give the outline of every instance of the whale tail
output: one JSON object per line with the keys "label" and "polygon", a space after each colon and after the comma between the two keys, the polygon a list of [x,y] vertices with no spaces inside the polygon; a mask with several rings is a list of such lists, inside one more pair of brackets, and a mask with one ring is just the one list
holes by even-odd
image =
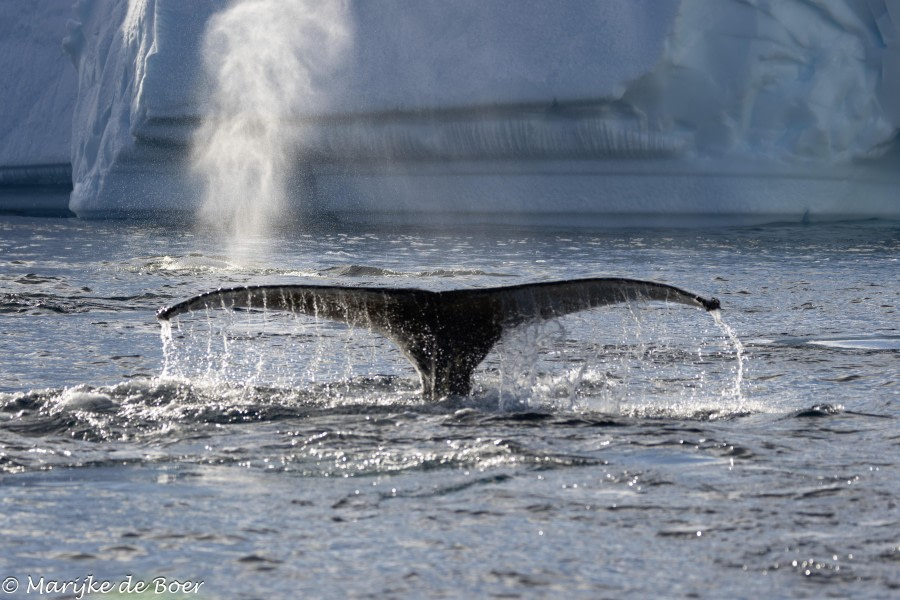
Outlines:
{"label": "whale tail", "polygon": [[303,285],[270,285],[239,287],[208,292],[160,310],[156,317],[163,321],[196,309],[254,308],[299,313],[368,328],[392,340],[415,367],[421,379],[423,395],[430,400],[452,395],[466,395],[470,392],[472,373],[506,331],[526,323],[549,319],[600,306],[641,299],[679,303],[711,311],[721,307],[717,298],[707,299],[670,285],[640,280],[616,278],[591,278],[481,289],[470,289],[434,292],[417,289]]}

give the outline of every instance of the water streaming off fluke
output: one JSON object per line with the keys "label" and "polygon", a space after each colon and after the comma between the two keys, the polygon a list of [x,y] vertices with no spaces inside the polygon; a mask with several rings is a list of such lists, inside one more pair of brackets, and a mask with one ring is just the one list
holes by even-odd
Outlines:
{"label": "water streaming off fluke", "polygon": [[[264,318],[268,311],[281,311],[339,322],[373,331],[392,341],[415,368],[420,378],[423,396],[432,400],[450,396],[467,396],[472,390],[473,374],[498,341],[517,328],[597,307],[642,300],[680,303],[717,313],[720,305],[717,299],[707,299],[673,286],[654,282],[619,278],[591,278],[490,288],[454,290],[436,292],[416,289],[305,285],[267,285],[215,290],[189,299],[159,311],[158,318],[164,323],[179,315],[199,309],[262,309]],[[734,396],[740,398],[741,369],[739,365]],[[225,335],[222,345],[227,355],[227,339]]]}

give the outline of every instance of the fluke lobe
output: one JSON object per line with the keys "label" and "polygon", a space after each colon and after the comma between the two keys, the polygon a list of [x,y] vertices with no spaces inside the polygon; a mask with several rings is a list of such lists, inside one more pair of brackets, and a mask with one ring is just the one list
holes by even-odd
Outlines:
{"label": "fluke lobe", "polygon": [[207,292],[160,310],[157,314],[158,320],[167,321],[180,314],[197,309],[253,308],[294,312],[368,328],[392,340],[412,363],[420,375],[424,398],[436,399],[451,395],[467,395],[471,388],[471,374],[506,331],[526,323],[549,319],[595,307],[636,300],[648,300],[680,303],[711,311],[721,307],[717,298],[708,299],[673,286],[649,281],[619,278],[589,278],[490,288],[443,291],[397,288],[302,285],[271,285],[238,287]]}

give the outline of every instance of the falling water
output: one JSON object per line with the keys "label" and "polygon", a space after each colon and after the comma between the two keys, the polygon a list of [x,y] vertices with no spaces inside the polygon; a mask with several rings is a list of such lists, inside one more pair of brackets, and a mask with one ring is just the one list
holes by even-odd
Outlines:
{"label": "falling water", "polygon": [[[496,403],[501,412],[530,408],[640,415],[686,415],[729,414],[747,410],[743,393],[743,345],[716,310],[711,315],[724,337],[712,336],[697,330],[695,312],[654,306],[653,326],[645,331],[641,309],[631,303],[617,309],[592,311],[517,328],[504,337],[475,373],[475,394]],[[221,312],[216,306],[177,318],[177,340],[169,323],[163,323],[164,375],[217,382],[283,386],[287,389],[318,387],[344,389],[355,398],[379,396],[389,389],[391,396],[416,387],[411,367],[395,346],[375,333],[306,315],[266,310],[232,311],[223,303]]]}
{"label": "falling water", "polygon": [[743,400],[742,388],[743,378],[744,347],[733,328],[726,323],[722,317],[720,310],[714,310],[710,313],[713,318],[717,326],[721,329],[733,346],[735,350],[736,370],[732,395],[734,399],[740,402]]}
{"label": "falling water", "polygon": [[204,187],[199,222],[232,239],[233,249],[246,240],[265,236],[287,210],[287,182],[297,160],[295,155],[300,139],[296,119],[325,105],[331,92],[329,74],[339,66],[350,45],[350,28],[343,3],[308,0],[239,0],[209,20],[203,44],[204,65],[210,88],[207,111],[194,137],[192,151],[193,170]]}
{"label": "falling water", "polygon": [[172,327],[172,323],[168,320],[160,321],[160,335],[162,344],[164,363],[163,362],[162,376],[165,377],[169,375],[170,365],[172,358],[172,354],[174,351]]}
{"label": "falling water", "polygon": [[748,404],[743,394],[743,346],[734,331],[714,312],[715,332],[698,326],[697,312],[673,306],[656,306],[635,302],[620,307],[599,309],[521,327],[505,335],[477,372],[478,389],[489,394],[496,389],[501,409],[542,406],[565,411],[652,416],[710,417],[745,412]]}

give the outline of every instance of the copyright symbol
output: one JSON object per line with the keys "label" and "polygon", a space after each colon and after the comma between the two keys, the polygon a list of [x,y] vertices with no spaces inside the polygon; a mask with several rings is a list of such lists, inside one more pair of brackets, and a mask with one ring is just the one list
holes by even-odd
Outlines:
{"label": "copyright symbol", "polygon": [[0,588],[5,593],[10,594],[14,593],[18,590],[19,584],[18,580],[14,577],[11,576],[4,579]]}

